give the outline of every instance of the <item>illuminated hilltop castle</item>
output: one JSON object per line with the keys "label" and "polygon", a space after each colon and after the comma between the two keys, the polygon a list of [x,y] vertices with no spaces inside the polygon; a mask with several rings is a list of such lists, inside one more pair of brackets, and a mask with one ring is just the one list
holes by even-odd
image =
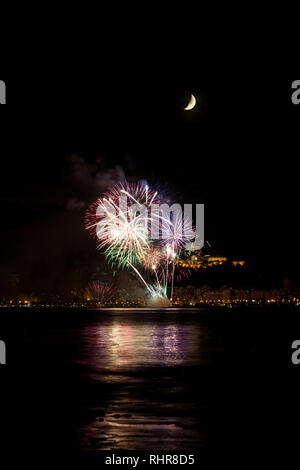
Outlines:
{"label": "illuminated hilltop castle", "polygon": [[175,264],[183,268],[198,269],[205,269],[209,267],[219,266],[225,264],[229,264],[235,266],[244,266],[246,261],[238,260],[231,261],[226,257],[219,257],[207,255],[202,255],[200,251],[198,254],[193,253],[192,255],[188,256],[184,259],[176,260]]}

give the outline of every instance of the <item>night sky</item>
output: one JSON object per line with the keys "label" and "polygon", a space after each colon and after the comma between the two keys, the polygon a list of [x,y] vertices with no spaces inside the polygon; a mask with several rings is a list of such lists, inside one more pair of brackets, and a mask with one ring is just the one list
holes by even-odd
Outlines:
{"label": "night sky", "polygon": [[[266,77],[246,78],[235,75],[210,79],[190,77],[178,84],[173,78],[145,78],[104,80],[101,73],[82,79],[71,73],[62,77],[37,76],[23,81],[7,79],[7,97],[9,105],[1,108],[1,205],[2,213],[1,236],[1,276],[18,273],[30,289],[41,288],[47,283],[52,290],[60,284],[72,285],[72,274],[79,269],[88,275],[102,262],[95,248],[95,243],[84,229],[84,210],[107,187],[121,178],[146,179],[149,184],[158,184],[168,189],[176,202],[205,204],[205,235],[211,246],[213,254],[246,260],[255,274],[266,279],[271,276],[280,287],[284,278],[290,278],[295,285],[300,285],[298,220],[299,180],[298,167],[300,108],[291,103],[291,80]],[[189,112],[183,112],[191,92],[197,97],[197,107]]]}

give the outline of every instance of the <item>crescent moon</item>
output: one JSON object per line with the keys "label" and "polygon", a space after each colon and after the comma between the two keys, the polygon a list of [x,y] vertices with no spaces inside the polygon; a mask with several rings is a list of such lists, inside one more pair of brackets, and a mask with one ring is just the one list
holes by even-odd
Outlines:
{"label": "crescent moon", "polygon": [[192,93],[191,96],[190,100],[188,104],[184,109],[185,110],[190,110],[194,108],[196,104],[196,99],[194,95]]}

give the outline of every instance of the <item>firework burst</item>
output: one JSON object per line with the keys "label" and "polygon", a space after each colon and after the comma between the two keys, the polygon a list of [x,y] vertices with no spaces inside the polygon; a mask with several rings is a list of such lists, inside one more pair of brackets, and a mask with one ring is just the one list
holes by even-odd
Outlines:
{"label": "firework burst", "polygon": [[142,208],[148,208],[155,202],[157,202],[157,193],[152,191],[140,184],[127,183],[117,185],[112,188],[111,192],[106,194],[90,206],[86,214],[86,227],[90,232],[94,236],[98,239],[98,248],[103,250],[108,261],[120,268],[126,268],[139,262],[144,258],[149,248],[149,232],[148,225],[152,219]]}
{"label": "firework burst", "polygon": [[184,248],[189,241],[194,238],[195,234],[195,230],[189,217],[185,216],[180,212],[175,212],[168,225],[165,230],[166,235],[163,240],[170,252],[175,252],[177,253],[180,248]]}
{"label": "firework burst", "polygon": [[[98,247],[105,255],[109,263],[121,269],[131,269],[147,289],[151,296],[166,296],[168,292],[168,283],[171,282],[171,298],[173,293],[174,278],[181,275],[176,266],[176,262],[185,246],[193,237],[194,231],[191,221],[180,213],[175,212],[172,217],[152,210],[160,205],[160,200],[158,192],[152,190],[146,185],[142,183],[132,183],[126,182],[113,186],[110,190],[89,207],[86,213],[86,228],[97,240]],[[141,273],[140,269],[149,273],[154,281],[154,285],[147,281]],[[157,234],[163,234],[163,237],[152,238],[153,231]]]}
{"label": "firework burst", "polygon": [[113,293],[114,286],[113,285],[106,282],[96,281],[89,283],[87,289],[86,287],[86,291],[88,298],[100,304],[102,304],[108,301],[111,297]]}
{"label": "firework burst", "polygon": [[145,270],[149,270],[150,271],[156,269],[158,269],[163,260],[163,254],[161,248],[159,247],[150,246],[143,257],[142,264]]}

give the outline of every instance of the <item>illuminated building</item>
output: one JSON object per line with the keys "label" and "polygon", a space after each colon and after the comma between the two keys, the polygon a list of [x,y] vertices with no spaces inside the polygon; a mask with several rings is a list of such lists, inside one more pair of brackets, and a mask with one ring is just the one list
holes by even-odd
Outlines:
{"label": "illuminated building", "polygon": [[208,267],[212,267],[219,266],[226,264],[230,264],[236,267],[239,266],[245,266],[246,262],[241,260],[237,261],[229,261],[227,257],[207,256],[197,255],[193,255],[185,259],[175,260],[175,264],[183,268],[204,269]]}

